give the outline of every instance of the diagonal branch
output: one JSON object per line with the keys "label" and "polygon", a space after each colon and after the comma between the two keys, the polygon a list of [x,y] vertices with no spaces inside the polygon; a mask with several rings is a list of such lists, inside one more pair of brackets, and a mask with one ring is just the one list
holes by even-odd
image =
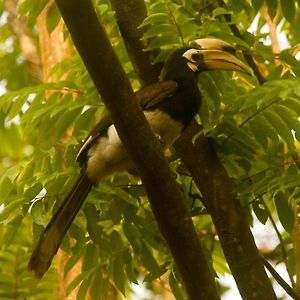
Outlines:
{"label": "diagonal branch", "polygon": [[[197,141],[197,147],[191,142],[195,134],[200,130],[194,123],[178,141],[175,146],[178,153],[190,171],[208,206],[219,235],[224,252],[230,268],[235,278],[240,291],[244,299],[263,299],[267,300],[276,299],[274,292],[264,270],[263,265],[260,258],[248,225],[246,221],[247,219],[241,206],[233,190],[232,184],[213,148],[211,147],[207,138],[203,136],[199,137],[204,147],[199,146],[199,142]],[[138,0],[134,1],[137,2],[142,3]],[[130,22],[130,16],[127,21]],[[148,72],[145,68],[143,71]],[[255,298],[252,294],[256,294]]]}
{"label": "diagonal branch", "polygon": [[[127,78],[95,13],[91,0],[55,0],[72,37],[73,41],[105,104],[111,112],[112,119],[123,143],[138,169],[147,192],[151,206],[161,231],[169,246],[182,277],[189,299],[220,299],[216,289],[215,284],[190,216],[184,204],[182,193],[175,180],[166,160],[163,156],[159,142],[155,137],[141,110],[140,106],[134,101],[135,97]],[[188,248],[190,255],[185,255]]]}
{"label": "diagonal branch", "polygon": [[[251,54],[245,52],[243,53],[245,58],[245,59],[249,65],[252,69],[260,84],[263,84],[266,80],[260,71]],[[236,24],[232,23],[231,15],[229,14],[224,15],[224,16],[229,25],[228,25],[233,34],[234,35],[239,38],[242,39],[243,39],[242,35]],[[219,5],[224,8],[227,9],[227,6],[223,0],[218,0]]]}
{"label": "diagonal branch", "polygon": [[128,54],[130,58],[134,68],[137,74],[140,79],[142,86],[150,84],[157,81],[159,73],[159,69],[157,65],[152,65],[150,57],[149,52],[139,51],[146,48],[146,43],[141,40],[143,34],[147,27],[139,28],[138,27],[142,22],[147,15],[147,11],[145,6],[143,4],[143,0],[127,0],[124,6],[124,0],[111,0],[112,7],[115,11],[116,15],[116,19],[122,36],[126,46]]}
{"label": "diagonal branch", "polygon": [[[193,143],[192,138],[199,130],[199,126],[194,122],[186,131],[184,135],[176,143],[176,151],[182,158],[192,175],[205,200],[205,203],[212,217],[215,226],[227,261],[243,299],[277,299],[265,271],[251,232],[247,222],[247,218],[239,200],[234,190],[234,187],[215,151],[208,138],[202,135]],[[252,296],[255,292],[256,297]]]}

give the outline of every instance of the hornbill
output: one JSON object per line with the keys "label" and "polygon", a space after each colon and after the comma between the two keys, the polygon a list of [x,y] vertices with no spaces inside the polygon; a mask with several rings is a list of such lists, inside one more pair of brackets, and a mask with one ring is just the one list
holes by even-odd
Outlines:
{"label": "hornbill", "polygon": [[[174,51],[166,61],[162,70],[161,77],[162,81],[149,86],[137,92],[136,96],[142,107],[147,120],[153,131],[160,140],[163,149],[169,148],[181,134],[198,112],[201,101],[201,96],[197,84],[197,77],[200,72],[214,69],[230,70],[249,73],[249,68],[232,54],[234,48],[228,43],[215,39],[199,39],[192,41],[189,45]],[[54,215],[42,234],[33,253],[29,262],[28,268],[35,273],[36,277],[41,278],[48,269],[66,233],[93,186],[97,185],[102,179],[118,172],[134,172],[135,168],[133,162],[123,146],[115,128],[109,117],[103,119],[94,129],[85,140],[78,154],[77,159],[81,168],[81,174],[69,194]]]}

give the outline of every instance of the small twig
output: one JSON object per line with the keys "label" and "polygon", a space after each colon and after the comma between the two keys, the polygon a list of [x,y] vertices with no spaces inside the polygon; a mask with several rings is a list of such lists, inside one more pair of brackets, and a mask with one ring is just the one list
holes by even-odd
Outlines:
{"label": "small twig", "polygon": [[269,192],[264,192],[262,193],[258,196],[249,202],[245,205],[243,206],[244,210],[246,208],[258,200],[263,196]]}
{"label": "small twig", "polygon": [[168,6],[169,13],[172,19],[173,23],[175,26],[179,36],[181,40],[183,47],[185,44],[183,37],[183,36],[179,27],[177,23],[173,13],[170,8],[168,2],[167,4],[167,8]]}
{"label": "small twig", "polygon": [[244,181],[252,179],[252,178],[267,172],[270,171],[274,170],[275,169],[280,168],[286,165],[290,165],[295,163],[295,164],[299,164],[300,160],[297,161],[297,163],[294,159],[294,161],[288,161],[279,165],[272,167],[267,168],[252,175],[246,177],[241,180]]}
{"label": "small twig", "polygon": [[[249,65],[252,69],[260,84],[262,85],[266,80],[260,71],[251,54],[248,53],[243,51],[243,56],[244,54],[245,59]],[[226,20],[229,24],[228,25],[233,34],[237,37],[243,40],[242,34],[240,32],[237,26],[235,26],[237,25],[232,23],[232,19],[230,14],[228,14],[224,15],[224,16]],[[218,0],[219,5],[227,10],[228,9],[227,6],[223,0]]]}
{"label": "small twig", "polygon": [[280,49],[279,42],[276,30],[278,16],[273,19],[270,17],[267,5],[263,5],[262,10],[262,15],[266,22],[269,28],[269,30],[271,41],[272,51],[275,55],[274,64],[277,66],[281,65],[280,56],[279,58]]}
{"label": "small twig", "polygon": [[265,259],[261,254],[261,257],[265,266],[270,273],[279,285],[284,289],[287,294],[293,298],[293,299],[298,300],[300,299],[298,295],[296,293],[291,286],[289,286],[286,282],[273,267],[268,261],[269,260]]}

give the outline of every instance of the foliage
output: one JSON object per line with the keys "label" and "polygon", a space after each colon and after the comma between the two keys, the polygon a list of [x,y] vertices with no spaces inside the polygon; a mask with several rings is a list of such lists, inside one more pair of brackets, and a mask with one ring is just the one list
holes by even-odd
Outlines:
{"label": "foliage", "polygon": [[[146,51],[161,50],[153,62],[162,62],[176,48],[195,38],[211,36],[236,44],[238,49],[251,53],[258,62],[264,64],[264,70],[268,75],[267,82],[260,87],[255,78],[245,75],[218,72],[200,75],[199,86],[203,96],[203,103],[199,114],[205,134],[214,138],[216,148],[248,213],[250,224],[256,219],[265,224],[271,215],[281,223],[286,232],[283,243],[286,248],[291,248],[293,217],[292,204],[300,202],[299,179],[299,170],[293,158],[299,149],[300,135],[299,115],[300,111],[300,81],[296,78],[300,73],[300,63],[294,58],[296,45],[299,40],[300,1],[266,1],[271,16],[279,15],[282,24],[281,31],[288,39],[290,46],[279,54],[280,64],[275,63],[271,47],[264,43],[266,36],[262,31],[265,21],[260,13],[264,1],[254,0],[250,1],[228,0],[226,8],[217,6],[214,1],[174,0],[146,1],[149,15],[140,26],[146,28],[143,39],[151,39]],[[79,170],[74,162],[79,144],[103,113],[104,107],[77,53],[56,65],[49,71],[56,81],[37,84],[20,49],[18,40],[7,21],[0,23],[0,77],[6,91],[0,98],[0,133],[1,137],[0,162],[0,234],[2,238],[0,253],[0,299],[32,299],[50,299],[56,284],[53,268],[47,278],[47,286],[44,280],[38,285],[26,271],[26,265],[32,244],[28,227],[32,226],[34,242],[75,179]],[[92,299],[105,299],[112,283],[124,295],[130,295],[130,282],[136,284],[141,280],[148,284],[165,273],[169,274],[169,284],[177,299],[183,299],[184,295],[178,272],[158,229],[142,186],[125,175],[117,175],[101,184],[92,191],[63,243],[62,249],[72,254],[64,269],[66,275],[82,257],[82,272],[70,283],[67,293],[79,286],[78,299],[84,299],[88,289]],[[174,154],[169,161],[187,198],[186,205],[191,208],[195,225],[218,274],[229,272],[210,218],[201,203],[196,200],[202,197],[178,158]],[[134,88],[138,89],[138,82],[125,49],[109,1],[94,1],[97,11]],[[39,37],[35,20],[48,1],[19,0],[19,16],[26,18],[28,27],[36,42]],[[46,29],[52,33],[59,20],[59,11],[53,6],[48,16]],[[238,25],[243,37],[234,36],[229,28],[233,24]],[[256,15],[258,20],[255,34],[248,31]],[[0,3],[1,20],[7,20],[3,0]],[[294,252],[288,251],[288,261],[295,261]],[[275,255],[276,261],[282,261],[281,255]],[[230,22],[225,18],[226,14],[231,16]],[[296,271],[289,265],[291,274]],[[65,29],[65,40],[69,35]]]}

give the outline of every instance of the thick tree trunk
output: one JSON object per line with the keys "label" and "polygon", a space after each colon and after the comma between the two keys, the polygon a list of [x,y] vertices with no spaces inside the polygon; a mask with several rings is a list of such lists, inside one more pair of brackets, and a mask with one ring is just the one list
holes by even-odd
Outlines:
{"label": "thick tree trunk", "polygon": [[[184,133],[175,146],[177,151],[190,171],[198,187],[203,195],[212,216],[213,221],[217,229],[224,252],[230,268],[235,278],[239,289],[244,299],[277,299],[265,271],[249,227],[246,221],[247,219],[237,198],[233,186],[224,169],[219,159],[216,155],[207,138],[203,136],[198,140],[195,146],[192,142],[192,138],[200,129],[192,126],[189,130]],[[118,3],[115,7],[118,12],[118,18],[122,20],[118,25],[129,23],[133,16],[129,13],[134,7],[143,6],[144,8],[137,8],[141,11],[145,10],[145,4],[142,0],[132,0],[129,5],[126,2],[127,12],[122,14],[123,10],[122,3]],[[120,31],[126,36],[137,36],[137,34],[128,32],[128,30],[137,30],[137,28],[127,26]],[[140,55],[142,48],[132,51],[130,57]],[[259,70],[256,67],[256,72],[261,80],[264,81],[263,77],[259,74]],[[251,64],[255,64],[252,57],[247,57]],[[140,68],[145,74],[149,71],[145,68]],[[200,144],[207,145],[202,148],[198,146]],[[120,2],[116,0],[111,0],[111,2]],[[131,51],[131,47],[127,47],[128,51]]]}
{"label": "thick tree trunk", "polygon": [[147,192],[152,209],[157,220],[161,231],[169,246],[182,277],[189,299],[220,299],[208,264],[191,219],[182,199],[182,193],[177,184],[162,153],[160,144],[151,130],[139,105],[134,101],[135,97],[124,71],[121,66],[95,13],[91,0],[56,0],[57,3],[75,44],[104,102],[109,109],[116,128],[123,143],[138,169]]}

